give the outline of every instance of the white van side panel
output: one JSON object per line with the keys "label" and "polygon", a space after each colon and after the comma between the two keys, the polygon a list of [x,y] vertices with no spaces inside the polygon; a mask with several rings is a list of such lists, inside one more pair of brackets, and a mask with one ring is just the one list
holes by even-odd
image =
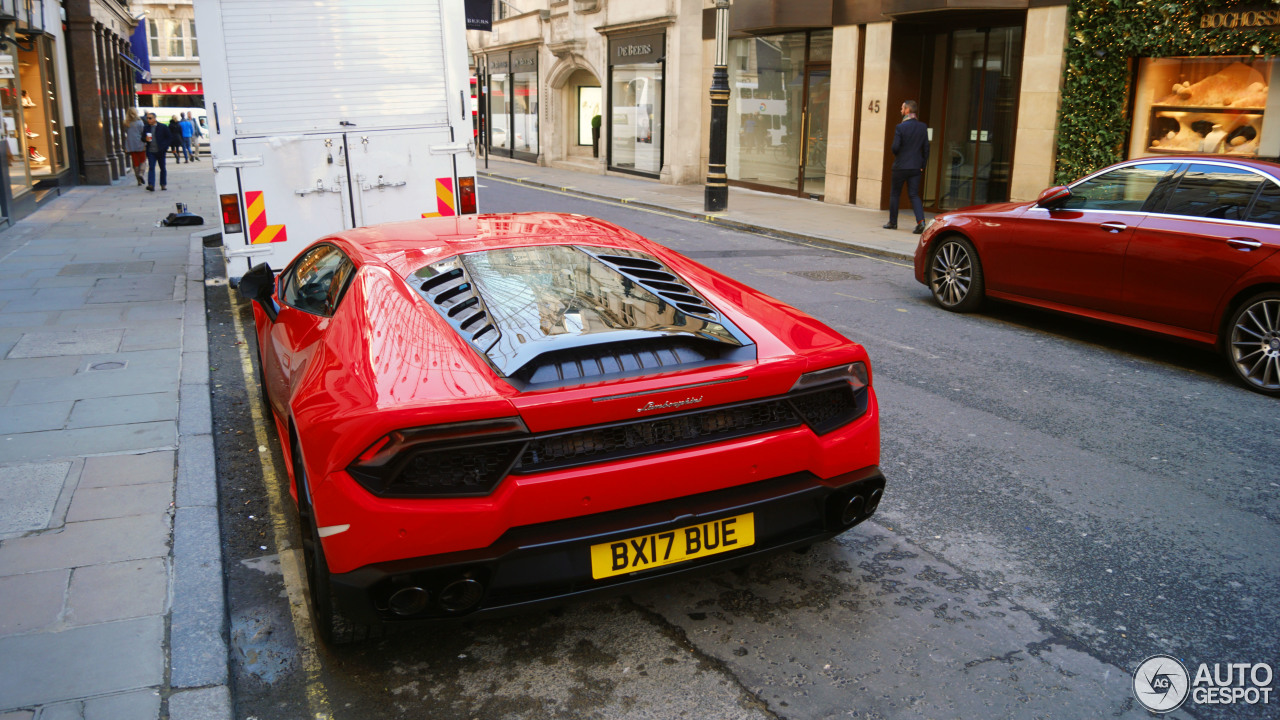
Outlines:
{"label": "white van side panel", "polygon": [[440,125],[449,123],[447,73],[441,0],[388,0],[361,2],[339,0],[222,0],[219,9],[232,107],[222,117],[238,136],[312,132],[349,128],[356,131],[407,126]]}

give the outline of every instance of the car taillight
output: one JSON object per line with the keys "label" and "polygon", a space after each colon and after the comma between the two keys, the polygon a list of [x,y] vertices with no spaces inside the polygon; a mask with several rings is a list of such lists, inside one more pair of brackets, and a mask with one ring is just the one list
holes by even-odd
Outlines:
{"label": "car taillight", "polygon": [[220,195],[220,201],[224,231],[230,233],[238,233],[243,231],[242,226],[240,206],[237,193]]}
{"label": "car taillight", "polygon": [[461,177],[459,180],[459,214],[475,214],[477,209],[475,182],[475,177]]}
{"label": "car taillight", "polygon": [[445,424],[395,431],[375,442],[347,468],[349,474],[373,494],[383,497],[454,497],[487,495],[508,474],[526,444],[529,432],[520,418],[512,417],[470,422]]}
{"label": "car taillight", "polygon": [[795,409],[815,433],[822,435],[844,425],[861,416],[867,409],[869,399],[870,371],[864,362],[856,362],[803,374],[797,381],[788,396]]}

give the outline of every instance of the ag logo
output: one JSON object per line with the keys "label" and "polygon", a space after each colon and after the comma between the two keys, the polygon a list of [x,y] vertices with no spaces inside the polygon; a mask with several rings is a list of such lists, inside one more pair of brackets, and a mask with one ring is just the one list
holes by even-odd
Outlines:
{"label": "ag logo", "polygon": [[1143,661],[1133,673],[1133,691],[1136,698],[1146,709],[1156,713],[1165,713],[1173,711],[1182,705],[1189,693],[1190,677],[1185,667],[1179,660],[1168,655],[1154,655]]}

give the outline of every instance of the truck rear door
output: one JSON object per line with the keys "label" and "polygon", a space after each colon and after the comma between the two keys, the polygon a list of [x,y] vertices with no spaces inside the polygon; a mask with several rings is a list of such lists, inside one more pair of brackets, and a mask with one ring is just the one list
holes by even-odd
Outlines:
{"label": "truck rear door", "polygon": [[457,213],[457,180],[453,153],[447,149],[452,146],[450,127],[443,127],[361,132],[348,132],[347,137],[356,225],[360,226],[438,216],[451,216]]}

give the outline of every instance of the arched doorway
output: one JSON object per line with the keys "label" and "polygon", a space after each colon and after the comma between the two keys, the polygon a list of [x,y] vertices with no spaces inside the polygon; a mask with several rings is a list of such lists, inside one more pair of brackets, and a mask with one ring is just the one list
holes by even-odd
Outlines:
{"label": "arched doorway", "polygon": [[[588,70],[577,68],[565,83],[564,96],[566,104],[565,123],[565,159],[584,161],[596,161],[603,153],[603,139],[601,135],[604,94],[599,80]],[[593,125],[594,118],[599,118],[598,125]]]}

